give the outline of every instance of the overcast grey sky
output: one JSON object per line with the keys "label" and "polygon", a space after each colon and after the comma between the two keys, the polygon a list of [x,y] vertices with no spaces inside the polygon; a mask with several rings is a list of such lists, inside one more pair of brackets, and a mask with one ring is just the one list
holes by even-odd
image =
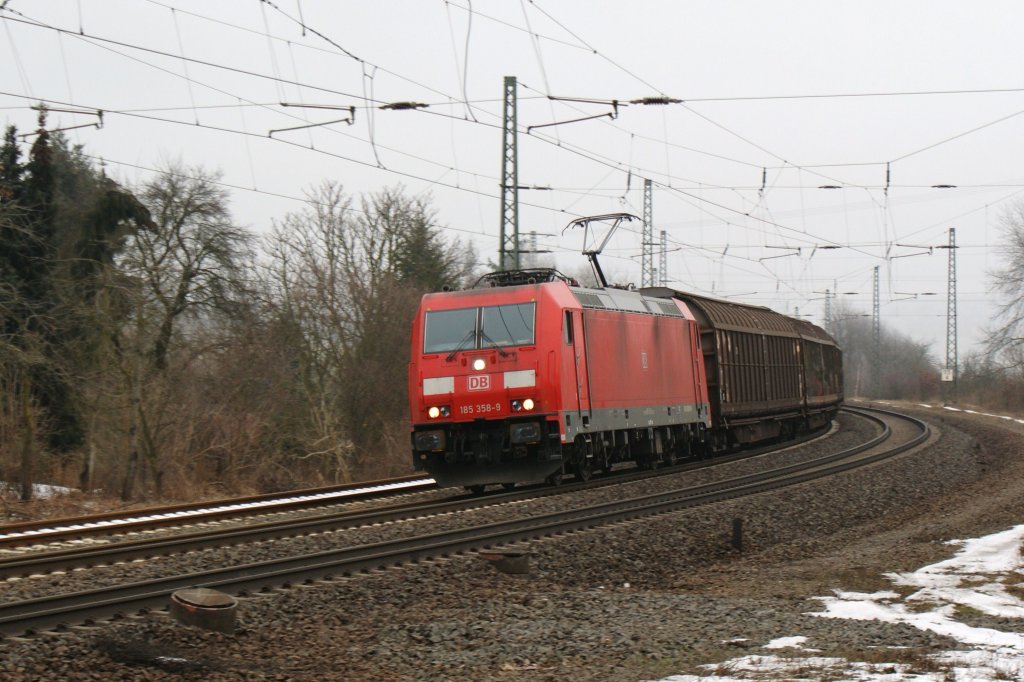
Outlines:
{"label": "overcast grey sky", "polygon": [[[519,183],[552,189],[521,192],[520,230],[535,231],[562,270],[580,268],[580,234],[562,230],[576,216],[622,211],[642,214],[643,179],[653,180],[654,233],[667,230],[667,273],[671,286],[757,303],[822,322],[825,289],[838,290],[843,304],[870,314],[873,268],[880,266],[882,323],[931,345],[936,357],[945,358],[947,254],[948,228],[957,230],[961,355],[977,342],[994,309],[985,271],[1000,265],[1000,215],[1007,205],[1024,197],[1024,80],[1022,76],[1024,5],[1017,2],[671,2],[598,3],[579,0],[234,1],[146,0],[0,0],[0,104],[3,120],[25,132],[35,128],[34,102],[87,113],[54,112],[50,127],[91,124],[102,108],[104,125],[67,131],[121,181],[139,183],[169,159],[222,171],[237,219],[258,232],[300,207],[303,191],[330,177],[354,195],[400,184],[411,193],[428,196],[451,237],[474,242],[482,258],[495,259],[500,221],[502,79],[518,77]],[[616,281],[640,283],[641,227],[634,222],[612,238],[602,263]],[[530,130],[532,126],[613,112],[609,103],[655,96],[684,100],[670,105],[620,105],[617,116]],[[268,134],[273,130],[346,118],[351,105],[356,121]],[[394,101],[428,104],[416,110],[381,110]],[[550,101],[548,95],[598,101],[594,103]]]}

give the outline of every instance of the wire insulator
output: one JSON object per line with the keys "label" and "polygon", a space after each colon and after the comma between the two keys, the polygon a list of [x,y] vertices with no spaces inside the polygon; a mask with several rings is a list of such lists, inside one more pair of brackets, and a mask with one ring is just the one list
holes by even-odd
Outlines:
{"label": "wire insulator", "polygon": [[631,104],[650,105],[664,105],[682,103],[682,100],[668,97],[666,96],[653,96],[632,100],[630,102]]}
{"label": "wire insulator", "polygon": [[423,103],[407,101],[397,102],[381,105],[379,108],[383,110],[413,110],[421,108],[426,108],[430,105]]}

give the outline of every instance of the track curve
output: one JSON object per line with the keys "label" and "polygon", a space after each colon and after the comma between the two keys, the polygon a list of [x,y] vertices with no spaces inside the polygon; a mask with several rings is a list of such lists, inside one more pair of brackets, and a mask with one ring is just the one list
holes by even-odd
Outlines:
{"label": "track curve", "polygon": [[[914,428],[918,435],[894,445],[882,446],[881,442],[892,437],[892,429],[885,429],[880,437],[863,446],[817,459],[810,465],[780,467],[758,474],[737,477],[709,485],[689,487],[655,495],[647,495],[563,511],[435,533],[305,555],[137,582],[131,584],[22,601],[0,606],[0,633],[13,634],[165,606],[169,593],[182,587],[201,585],[235,593],[251,592],[435,557],[507,545],[518,541],[585,529],[654,514],[659,514],[805,482],[876,462],[902,452],[927,439],[928,427],[919,421]],[[898,421],[906,418],[888,413],[884,419]],[[866,416],[869,411],[851,408],[850,413]]]}

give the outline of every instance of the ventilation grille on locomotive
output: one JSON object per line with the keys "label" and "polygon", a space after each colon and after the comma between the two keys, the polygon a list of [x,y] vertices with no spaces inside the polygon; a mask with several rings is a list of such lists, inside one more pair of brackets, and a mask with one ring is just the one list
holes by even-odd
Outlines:
{"label": "ventilation grille on locomotive", "polygon": [[660,313],[666,315],[683,317],[683,313],[679,310],[675,304],[671,302],[659,301],[654,301],[647,299],[646,302],[647,307],[654,313]]}
{"label": "ventilation grille on locomotive", "polygon": [[606,306],[599,296],[593,294],[578,292],[574,292],[581,305],[592,308],[606,308]]}

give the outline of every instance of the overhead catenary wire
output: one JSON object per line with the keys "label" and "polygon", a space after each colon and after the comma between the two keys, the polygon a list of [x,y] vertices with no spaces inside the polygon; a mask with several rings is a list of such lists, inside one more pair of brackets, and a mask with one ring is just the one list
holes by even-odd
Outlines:
{"label": "overhead catenary wire", "polygon": [[1024,110],[1020,110],[1015,112],[977,126],[970,129],[938,141],[895,158],[890,161],[893,163],[898,162],[932,149],[967,136],[1024,114]]}
{"label": "overhead catenary wire", "polygon": [[32,95],[32,90],[30,81],[25,72],[16,42],[11,32],[9,24],[5,22],[4,27],[6,32],[16,71],[23,87],[26,92]]}
{"label": "overhead catenary wire", "polygon": [[[171,9],[172,20],[175,30],[176,37],[187,89],[192,108],[197,125],[199,121],[195,106],[195,97],[192,88],[192,80],[189,75],[188,68],[188,63],[185,59],[185,52],[178,23],[176,10]],[[58,34],[59,39],[62,34]]]}
{"label": "overhead catenary wire", "polygon": [[[272,197],[309,205],[320,206],[325,205],[310,196],[298,196],[251,187],[245,186],[204,177],[204,181],[219,187]],[[155,168],[135,163],[83,153],[82,156],[98,162],[120,166],[160,175],[170,175],[187,179],[198,179],[186,173],[177,173],[164,169]],[[443,229],[481,236],[494,237],[481,229],[472,229],[448,225],[444,225]],[[345,210],[365,215],[369,215],[366,210],[351,206]]]}
{"label": "overhead catenary wire", "polygon": [[444,0],[446,13],[457,79],[462,97],[461,102],[464,106],[467,118],[477,119],[469,103],[468,92],[468,70],[470,39],[472,28],[472,14],[469,15],[467,25],[464,51],[462,61],[462,66],[460,70],[460,61],[455,39],[455,32],[450,9],[451,4],[448,0]]}
{"label": "overhead catenary wire", "polygon": [[[374,164],[321,149],[311,149],[298,143],[277,137],[269,138],[261,134],[206,124],[197,125],[183,121],[156,117],[133,113],[109,112],[109,113],[175,125],[181,125],[218,132],[254,137],[311,151],[331,157],[371,168],[378,168]],[[380,169],[393,174],[434,184],[470,193],[496,198],[495,194],[443,182],[434,181],[428,178],[411,173],[393,169]],[[526,203],[533,207],[547,209],[543,205]],[[5,95],[20,96],[16,94],[0,92]],[[458,171],[471,175],[476,175],[467,171]],[[568,215],[574,215],[563,211],[556,211]],[[445,170],[456,170],[447,166]],[[443,164],[431,162],[439,166]],[[54,102],[60,104],[68,104],[61,102]]]}
{"label": "overhead catenary wire", "polygon": [[[556,139],[556,140],[550,142],[562,148],[570,148],[570,151],[576,152],[583,155],[584,156],[593,160],[595,159],[595,156],[591,153],[585,153],[581,152],[578,150],[572,150],[572,147],[561,143]],[[266,76],[267,75],[254,74],[257,76],[263,78],[270,78],[272,81],[272,77]],[[317,87],[306,84],[297,84],[295,85],[300,85],[303,87]],[[377,101],[370,98],[365,97],[363,98],[369,101]],[[445,115],[434,112],[431,113],[435,115],[445,116]],[[203,62],[210,66],[219,66],[217,65],[210,65],[210,62]],[[117,41],[112,41],[115,43],[120,44],[124,44]],[[604,160],[603,163],[607,164],[609,160]],[[647,169],[646,173],[651,174],[649,169]],[[158,50],[157,50],[151,50],[160,53],[162,52]],[[54,30],[61,31],[67,31],[58,29],[54,29]],[[245,72],[245,70],[241,70],[245,73],[252,73],[250,72]],[[543,139],[544,139],[543,135],[542,136],[537,136]],[[126,55],[124,56],[129,56],[129,58],[133,58],[135,57],[130,57],[130,55]],[[699,201],[709,201],[707,200],[699,199],[701,200]],[[134,46],[128,45],[130,47],[136,47],[138,46]],[[138,48],[141,49],[149,49],[147,48]],[[317,33],[317,35],[323,35],[318,33]],[[213,89],[220,91],[216,88]],[[489,124],[482,124],[485,125],[491,125]],[[159,69],[161,69],[158,67],[154,67]],[[233,69],[231,68],[226,68],[229,69]],[[50,27],[45,27],[48,28]]]}
{"label": "overhead catenary wire", "polygon": [[[478,179],[479,179],[479,176],[477,175],[473,175]],[[445,172],[447,171],[442,171],[442,173]],[[776,188],[778,188],[777,185]],[[702,215],[702,210],[701,213]]]}
{"label": "overhead catenary wire", "polygon": [[[164,123],[183,124],[197,128],[229,133],[240,133],[262,138],[265,135],[248,131],[239,131],[234,129],[206,124],[196,124],[188,123],[178,120],[149,115],[130,110],[122,111],[106,109],[107,113],[148,120]],[[448,168],[445,164],[400,150],[387,147],[383,147],[389,151],[421,162]],[[64,106],[78,106],[61,100],[43,99],[0,91],[1,95],[41,101],[45,103],[56,104]],[[369,141],[336,129],[326,129],[333,133],[365,142]],[[459,172],[471,175],[476,173],[460,169]],[[491,180],[497,181],[497,176],[485,176]],[[298,120],[302,120],[296,116],[290,116]]]}
{"label": "overhead catenary wire", "polygon": [[[182,55],[177,55],[161,50],[127,42],[85,33],[80,34],[70,30],[50,25],[34,20],[30,20],[21,13],[22,19],[4,15],[0,16],[3,21],[21,23],[78,38],[94,44],[103,43],[147,53],[184,61],[190,63],[271,81],[279,85],[291,85],[356,99],[363,99],[361,95],[337,90],[332,88],[305,83],[298,83],[278,75],[269,75],[242,68],[225,65]],[[180,76],[147,62],[142,62],[171,74]],[[115,53],[130,59],[137,59],[129,55],[115,51]],[[387,102],[379,101],[375,105],[384,104]]]}
{"label": "overhead catenary wire", "polygon": [[[442,175],[448,172],[448,171],[444,169],[443,164],[436,164],[443,169],[441,171]],[[482,176],[478,174],[473,174],[473,177],[479,181]],[[698,197],[697,201],[698,205],[702,203],[703,199]],[[782,189],[782,185],[777,185],[775,189]],[[676,184],[674,180],[668,181],[672,184]],[[794,187],[794,189],[803,189],[798,187]],[[430,182],[427,178],[423,181]],[[467,171],[458,171],[460,173]],[[366,106],[370,106],[368,103]],[[301,87],[300,85],[296,87]],[[243,128],[245,127],[243,124]],[[703,209],[702,212],[703,215]],[[778,221],[773,221],[776,222]]]}
{"label": "overhead catenary wire", "polygon": [[[403,174],[412,177],[417,177],[426,181],[432,181],[428,178],[423,178],[423,177],[410,174]],[[725,207],[718,205],[720,208],[724,208],[731,211],[734,210],[729,207]],[[438,184],[445,184],[445,186],[456,186],[456,188],[460,188],[456,185],[452,185],[443,183]],[[345,158],[338,155],[330,155],[339,158]],[[231,131],[225,129],[224,132],[239,132],[237,131]],[[179,123],[181,122],[175,121],[166,121],[172,123]],[[547,209],[550,207],[542,207],[538,206],[539,208],[543,208]],[[562,211],[566,213],[570,213],[563,209]],[[478,193],[484,195],[487,193]],[[708,201],[707,199],[702,201]],[[349,160],[352,161],[357,161],[355,160]],[[492,195],[486,195],[489,196],[494,196]],[[326,153],[329,154],[331,153]]]}
{"label": "overhead catenary wire", "polygon": [[[362,99],[368,103],[378,105],[387,103],[369,97],[340,91],[334,89],[317,86],[311,84],[294,82],[289,79],[284,79],[279,76],[272,76],[234,67],[225,66],[202,60],[187,57],[182,55],[180,58],[186,61],[216,68],[222,68],[234,72],[270,80],[280,85],[287,84],[314,89],[358,99]],[[169,57],[175,58],[179,57],[163,51],[110,39],[85,34],[79,35],[62,28],[50,26],[44,23],[26,19],[23,23],[75,36],[88,42],[97,41]],[[127,58],[136,60],[176,77],[181,77],[181,75],[168,70],[115,50],[110,51]],[[228,96],[235,97],[230,93],[204,83],[204,86]],[[498,124],[490,124],[473,121],[481,124],[497,128]],[[438,112],[429,112],[435,115],[446,115]],[[552,144],[562,146],[556,139]],[[318,36],[323,34],[314,31]],[[194,78],[189,82],[196,82]],[[0,18],[11,19],[5,16]],[[164,7],[162,3],[157,3]],[[22,21],[17,19],[13,21]]]}

